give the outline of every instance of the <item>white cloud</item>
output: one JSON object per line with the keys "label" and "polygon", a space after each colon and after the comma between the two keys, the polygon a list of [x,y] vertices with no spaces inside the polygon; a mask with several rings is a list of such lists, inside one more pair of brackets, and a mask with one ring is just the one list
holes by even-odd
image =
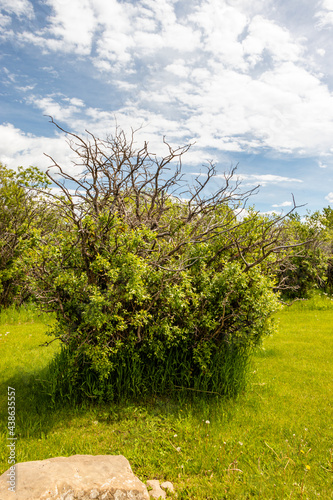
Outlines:
{"label": "white cloud", "polygon": [[[16,39],[25,44],[35,44],[42,50],[78,54],[81,61],[96,66],[95,77],[127,93],[124,106],[117,103],[104,110],[87,106],[77,97],[73,88],[71,97],[55,95],[32,95],[26,100],[43,112],[67,123],[72,129],[99,128],[114,123],[114,114],[126,123],[145,123],[151,136],[167,134],[173,139],[195,138],[201,148],[212,148],[222,151],[249,151],[272,150],[276,152],[303,155],[315,154],[319,151],[331,154],[333,130],[333,96],[321,75],[313,73],[305,57],[306,43],[274,19],[274,9],[267,15],[267,5],[272,6],[272,2],[261,0],[202,0],[184,5],[173,0],[144,0],[137,2],[114,0],[46,0],[52,11],[43,28],[16,34]],[[17,11],[32,5],[26,0],[0,0]],[[328,13],[333,0],[324,0],[319,8]],[[325,48],[316,50],[320,56],[325,55]],[[31,89],[22,85],[22,93]],[[57,71],[53,67],[44,66],[51,71]]]}
{"label": "white cloud", "polygon": [[11,23],[11,17],[7,16],[0,13],[0,29],[3,29]]}
{"label": "white cloud", "polygon": [[322,10],[320,10],[316,13],[315,17],[319,18],[318,19],[317,26],[320,29],[328,27],[333,26],[333,1],[331,0],[322,0],[321,7]]}
{"label": "white cloud", "polygon": [[36,84],[32,84],[34,85],[18,86],[17,85],[16,89],[25,93],[30,91],[33,90],[36,86]]}
{"label": "white cloud", "polygon": [[264,186],[268,184],[293,183],[300,183],[304,182],[300,179],[268,174],[259,175],[255,174],[241,174],[237,175],[238,179],[245,182],[250,185],[259,185]]}
{"label": "white cloud", "polygon": [[44,50],[78,54],[82,56],[92,56],[93,43],[96,38],[96,48],[99,60],[94,62],[102,67],[104,59],[112,61],[118,60],[127,62],[130,58],[127,54],[128,47],[132,45],[131,37],[126,35],[132,31],[131,23],[127,14],[131,9],[131,3],[120,4],[117,0],[73,0],[66,2],[62,0],[46,0],[53,12],[47,20],[47,24],[41,31],[32,33],[28,31],[18,34],[19,40],[23,43],[31,43],[40,47]]}
{"label": "white cloud", "polygon": [[303,49],[301,45],[293,40],[291,35],[286,28],[281,27],[274,22],[258,15],[253,18],[248,27],[248,34],[242,43],[244,51],[250,62],[253,65],[262,60],[264,56],[264,51],[268,52],[275,61],[297,61],[303,52]]}
{"label": "white cloud", "polygon": [[0,9],[6,11],[7,13],[14,14],[20,17],[26,17],[30,19],[34,17],[34,12],[33,5],[30,1],[26,0],[0,0]]}
{"label": "white cloud", "polygon": [[293,205],[292,202],[288,201],[285,201],[285,202],[278,204],[273,204],[272,207],[274,208],[285,207],[289,207]]}
{"label": "white cloud", "polygon": [[[244,185],[259,185],[264,186],[268,184],[291,183],[302,183],[303,181],[299,179],[280,176],[269,174],[235,174],[235,180],[242,181]],[[204,176],[207,174],[200,172],[192,172],[191,175],[200,176]],[[213,177],[219,180],[219,178],[224,179],[224,174],[218,174]],[[286,201],[283,205],[272,205],[275,206],[287,206],[285,203],[290,203]]]}
{"label": "white cloud", "polygon": [[325,201],[326,199],[329,203],[333,203],[333,192],[329,192],[327,196],[325,196]]}
{"label": "white cloud", "polygon": [[232,67],[244,69],[245,67],[242,44],[237,40],[246,27],[247,21],[246,16],[238,9],[228,5],[224,0],[209,0],[200,3],[196,8],[194,13],[190,16],[190,20],[201,32],[201,41],[203,49],[209,56],[216,60],[232,66]]}
{"label": "white cloud", "polygon": [[0,127],[0,135],[1,139],[0,146],[0,161],[10,168],[15,169],[19,166],[27,167],[31,165],[36,166],[44,170],[51,165],[50,159],[43,154],[44,152],[52,156],[64,165],[68,167],[70,163],[68,147],[64,138],[58,136],[53,138],[45,137],[38,137],[31,134],[27,134],[10,124],[2,124]]}
{"label": "white cloud", "polygon": [[165,69],[170,72],[178,76],[186,78],[189,74],[190,69],[189,68],[186,63],[183,59],[178,59],[173,63],[168,65]]}
{"label": "white cloud", "polygon": [[90,0],[71,0],[69,3],[62,0],[46,0],[53,10],[53,14],[49,17],[49,26],[48,30],[57,40],[61,40],[64,49],[69,49],[81,54],[90,54],[93,34],[96,28],[96,23]]}
{"label": "white cloud", "polygon": [[117,86],[121,90],[129,92],[134,90],[137,88],[137,84],[136,83],[132,83],[122,80],[113,80],[112,83]]}
{"label": "white cloud", "polygon": [[101,72],[111,72],[113,68],[109,61],[103,60],[101,60],[97,58],[93,58],[93,63],[96,68],[97,69]]}
{"label": "white cloud", "polygon": [[107,30],[103,34],[97,43],[97,50],[99,59],[104,62],[105,61],[113,63],[117,63],[126,64],[131,62],[131,55],[129,50],[134,46],[134,42],[131,36],[125,33],[117,32],[118,31]]}
{"label": "white cloud", "polygon": [[175,23],[169,25],[165,27],[162,33],[162,37],[164,42],[164,46],[181,52],[190,52],[197,48],[199,43],[199,34],[190,27],[183,25],[179,23]]}
{"label": "white cloud", "polygon": [[[99,127],[99,123],[111,122],[115,116],[125,116],[134,123],[149,123],[150,133],[170,134],[174,138],[190,137],[195,139],[202,148],[215,148],[221,151],[258,151],[265,147],[276,151],[304,155],[330,151],[333,132],[333,98],[325,85],[303,68],[293,63],[285,62],[255,78],[231,69],[227,70],[218,64],[210,68],[191,66],[191,60],[175,59],[174,63],[166,66],[164,73],[161,69],[159,75],[154,75],[145,90],[140,90],[139,82],[133,83],[115,79],[112,83],[120,89],[128,91],[128,99],[122,108],[106,111],[95,108],[86,109],[82,102],[57,98],[53,96],[40,97],[32,96],[30,102],[58,120],[63,120],[75,127],[85,122]],[[177,82],[174,83],[173,73],[177,75]]]}
{"label": "white cloud", "polygon": [[66,44],[63,40],[45,37],[44,32],[38,32],[34,33],[25,31],[21,33],[15,33],[16,40],[22,45],[27,44],[32,44],[37,46],[41,48],[44,55],[50,51],[58,51],[68,53],[72,52],[73,48],[70,44]]}
{"label": "white cloud", "polygon": [[33,95],[31,95],[27,98],[27,102],[41,109],[44,115],[52,116],[56,121],[70,122],[74,118],[76,113],[80,112],[82,107],[84,107],[84,104],[82,100],[75,98],[59,98],[57,102],[52,95],[41,98]]}
{"label": "white cloud", "polygon": [[85,103],[81,100],[83,99],[73,98],[64,98],[64,101],[69,102],[75,109],[75,111],[79,110],[76,108],[84,107],[85,105]]}
{"label": "white cloud", "polygon": [[8,70],[6,67],[3,67],[2,70],[6,77],[11,83],[15,83],[16,79],[16,75]]}
{"label": "white cloud", "polygon": [[[83,56],[87,55],[91,56],[96,67],[102,70],[120,71],[124,66],[131,65],[136,57],[144,57],[160,49],[167,48],[183,52],[192,51],[199,43],[199,34],[191,27],[177,21],[172,2],[160,1],[146,1],[141,5],[113,0],[73,0],[69,3],[58,0],[46,0],[52,9],[52,14],[48,19],[48,24],[44,29],[34,33],[26,31],[17,34],[19,39],[23,43],[31,43],[49,51],[73,52]],[[93,40],[96,40],[96,56],[93,52]]]}
{"label": "white cloud", "polygon": [[251,3],[247,0],[229,0],[228,3],[232,3],[232,6],[243,11],[245,13],[250,16],[254,15],[265,10],[269,12],[274,4],[273,0],[251,0]]}
{"label": "white cloud", "polygon": [[52,75],[53,77],[58,78],[59,76],[59,74],[57,70],[52,66],[45,66],[41,68],[43,70]]}
{"label": "white cloud", "polygon": [[[166,105],[177,114],[183,115],[182,121],[192,136],[196,137],[202,147],[211,147],[230,150],[258,150],[265,146],[281,152],[295,152],[301,154],[308,154],[319,150],[326,151],[331,148],[331,139],[333,132],[333,98],[328,89],[320,80],[305,69],[291,62],[284,62],[265,72],[257,78],[231,69],[228,70],[217,64],[210,68],[190,68],[188,63],[182,70],[190,73],[190,77],[179,81],[176,86],[166,78],[162,87],[158,82],[136,96],[135,103],[143,109],[149,104],[157,108]],[[180,71],[177,65],[170,68]]]}

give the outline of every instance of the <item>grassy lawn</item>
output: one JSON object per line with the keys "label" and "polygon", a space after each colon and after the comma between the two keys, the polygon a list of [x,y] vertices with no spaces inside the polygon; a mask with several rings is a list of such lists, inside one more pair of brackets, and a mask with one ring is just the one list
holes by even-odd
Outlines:
{"label": "grassy lawn", "polygon": [[169,480],[174,483],[179,499],[296,499],[333,498],[333,305],[333,301],[324,298],[304,303],[297,303],[278,314],[279,332],[264,341],[264,348],[254,358],[247,392],[233,401],[202,398],[194,403],[155,398],[148,401],[107,406],[96,405],[78,408],[70,407],[52,410],[34,396],[30,380],[32,373],[37,379],[58,347],[55,342],[46,348],[39,345],[50,338],[45,336],[46,323],[31,315],[4,314],[0,319],[0,473],[8,469],[6,441],[7,416],[6,411],[8,385],[16,388],[17,462],[78,454],[123,454],[130,462],[134,471],[141,480],[152,479]]}

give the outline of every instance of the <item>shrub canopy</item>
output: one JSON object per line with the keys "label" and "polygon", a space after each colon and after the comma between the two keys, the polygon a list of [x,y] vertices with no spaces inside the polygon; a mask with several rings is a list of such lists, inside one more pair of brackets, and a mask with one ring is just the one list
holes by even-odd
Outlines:
{"label": "shrub canopy", "polygon": [[174,149],[166,141],[167,155],[161,159],[150,153],[146,142],[141,149],[134,149],[134,133],[129,140],[121,130],[103,142],[91,134],[85,139],[73,134],[68,134],[71,149],[77,154],[77,161],[70,173],[55,162],[47,174],[61,191],[60,195],[51,191],[48,195],[50,202],[63,220],[63,225],[39,241],[30,257],[32,285],[37,299],[56,315],[57,321],[53,331],[70,352],[76,372],[80,372],[82,364],[88,364],[101,379],[109,377],[127,356],[162,365],[177,351],[190,361],[190,370],[194,377],[200,373],[210,375],[215,354],[227,351],[248,354],[272,329],[271,316],[278,306],[277,297],[273,294],[271,276],[262,272],[262,263],[274,255],[279,235],[279,219],[265,218],[254,212],[239,221],[240,208],[252,192],[242,192],[234,176],[235,170],[225,173],[223,186],[213,194],[205,196],[210,181],[216,173],[215,165],[209,163],[204,174],[199,174],[190,188],[184,184],[182,174],[182,158],[190,146]]}
{"label": "shrub canopy", "polygon": [[160,157],[151,153],[146,142],[141,148],[135,147],[134,132],[129,138],[119,129],[115,134],[103,141],[88,133],[87,139],[66,131],[71,150],[75,153],[76,159],[71,168],[63,168],[51,156],[52,165],[47,172],[48,179],[57,189],[46,189],[43,178],[34,191],[39,195],[35,207],[46,207],[46,228],[35,224],[29,246],[21,257],[32,293],[44,309],[55,312],[56,320],[52,333],[61,340],[68,360],[66,367],[72,380],[82,381],[82,373],[88,370],[102,382],[118,376],[123,367],[135,363],[141,370],[140,392],[159,378],[160,388],[178,384],[194,387],[198,379],[202,380],[206,389],[223,386],[223,376],[233,383],[234,372],[226,369],[227,359],[238,366],[246,367],[246,360],[254,347],[273,330],[272,314],[278,307],[278,298],[274,291],[277,256],[286,254],[288,244],[283,235],[286,216],[264,216],[251,209],[246,213],[241,210],[255,189],[243,192],[233,169],[225,173],[222,187],[212,194],[210,184],[217,171],[215,165],[209,162],[190,187],[185,183],[182,172],[182,160],[190,145],[174,149],[164,140],[167,155]]}

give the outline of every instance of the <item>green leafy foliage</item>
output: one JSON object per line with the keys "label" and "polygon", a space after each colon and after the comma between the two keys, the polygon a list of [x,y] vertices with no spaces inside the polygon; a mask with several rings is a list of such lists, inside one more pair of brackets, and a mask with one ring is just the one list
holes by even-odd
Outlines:
{"label": "green leafy foliage", "polygon": [[284,293],[284,296],[288,298],[307,298],[316,290],[323,290],[328,287],[329,279],[329,264],[332,252],[331,247],[331,230],[329,229],[328,220],[325,213],[316,212],[309,214],[302,221],[298,214],[293,214],[284,229],[285,237],[296,245],[294,249],[285,261],[279,267],[277,273],[279,282]]}
{"label": "green leafy foliage", "polygon": [[[240,193],[237,183],[232,185],[233,171],[225,175],[225,185],[210,197],[204,195],[207,184],[216,171],[210,164],[204,177],[198,176],[196,183],[179,198],[175,194],[181,185],[181,156],[187,151],[187,147],[174,150],[168,145],[169,154],[161,159],[149,153],[147,144],[140,150],[133,150],[133,141],[128,142],[122,132],[104,142],[93,137],[90,143],[70,133],[72,149],[79,157],[74,174],[66,173],[54,162],[63,182],[49,170],[48,176],[62,191],[62,196],[49,192],[49,201],[64,223],[44,237],[36,235],[36,243],[29,256],[31,288],[43,307],[56,313],[56,323],[51,333],[60,339],[64,346],[63,355],[71,383],[84,393],[85,381],[91,376],[97,378],[110,396],[113,386],[123,387],[118,377],[126,367],[131,366],[133,382],[132,389],[137,395],[148,390],[166,391],[177,385],[192,388],[230,392],[233,378],[225,373],[235,373],[231,365],[242,367],[244,379],[248,358],[254,347],[274,329],[270,316],[278,307],[278,301],[272,290],[273,283],[269,271],[263,272],[263,262],[270,258],[278,240],[276,221],[253,212],[240,222],[236,212],[250,193]],[[76,190],[69,190],[66,183],[76,186]],[[166,174],[170,164],[173,174]]]}
{"label": "green leafy foliage", "polygon": [[88,133],[87,140],[67,132],[70,146],[77,158],[69,172],[56,163],[45,175],[35,168],[19,169],[16,173],[1,166],[1,201],[3,208],[1,223],[1,250],[4,256],[0,277],[3,305],[30,295],[47,311],[54,312],[56,320],[50,334],[61,340],[64,349],[57,361],[64,386],[83,395],[89,393],[96,397],[117,397],[123,392],[139,395],[150,391],[165,392],[177,386],[221,393],[234,393],[244,387],[248,359],[255,347],[274,330],[272,315],[279,307],[279,290],[286,290],[289,297],[307,296],[314,287],[322,287],[329,283],[331,210],[309,215],[304,223],[293,210],[285,216],[260,214],[253,207],[242,213],[242,207],[254,190],[243,193],[234,177],[235,169],[224,174],[224,184],[214,193],[207,196],[210,181],[216,174],[215,166],[209,162],[206,172],[198,174],[191,186],[184,185],[181,172],[182,158],[190,146],[174,149],[164,141],[168,154],[161,158],[149,151],[147,142],[141,149],[135,149],[134,135],[129,139],[118,129],[115,136],[103,141]]}
{"label": "green leafy foliage", "polygon": [[47,188],[48,182],[45,175],[36,168],[32,167],[26,169],[20,168],[15,172],[0,163],[0,306],[8,306],[14,301],[22,302],[29,294],[25,279],[26,273],[22,265],[22,256],[30,246],[33,236],[34,229],[40,225],[41,220],[40,216],[43,210],[41,201],[37,201],[31,190],[37,187]]}

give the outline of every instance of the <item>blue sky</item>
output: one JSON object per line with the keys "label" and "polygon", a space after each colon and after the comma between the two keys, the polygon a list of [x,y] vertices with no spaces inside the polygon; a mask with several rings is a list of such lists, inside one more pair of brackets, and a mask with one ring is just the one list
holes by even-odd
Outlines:
{"label": "blue sky", "polygon": [[333,0],[193,0],[189,1],[163,0],[0,0],[0,161],[11,167],[35,165],[45,170],[50,164],[45,152],[70,169],[71,158],[64,136],[58,132],[45,115],[51,115],[65,129],[81,134],[87,129],[102,138],[114,131],[116,121],[125,131],[142,126],[137,135],[138,146],[146,139],[155,153],[163,155],[162,136],[175,146],[196,142],[184,159],[184,169],[190,180],[207,160],[215,161],[218,174],[211,185],[213,190],[222,184],[221,174],[232,165],[239,164],[237,173],[245,190],[260,183],[260,191],[251,201],[261,211],[286,210],[292,205],[292,192],[298,204],[308,204],[300,212],[316,210],[333,203]]}

